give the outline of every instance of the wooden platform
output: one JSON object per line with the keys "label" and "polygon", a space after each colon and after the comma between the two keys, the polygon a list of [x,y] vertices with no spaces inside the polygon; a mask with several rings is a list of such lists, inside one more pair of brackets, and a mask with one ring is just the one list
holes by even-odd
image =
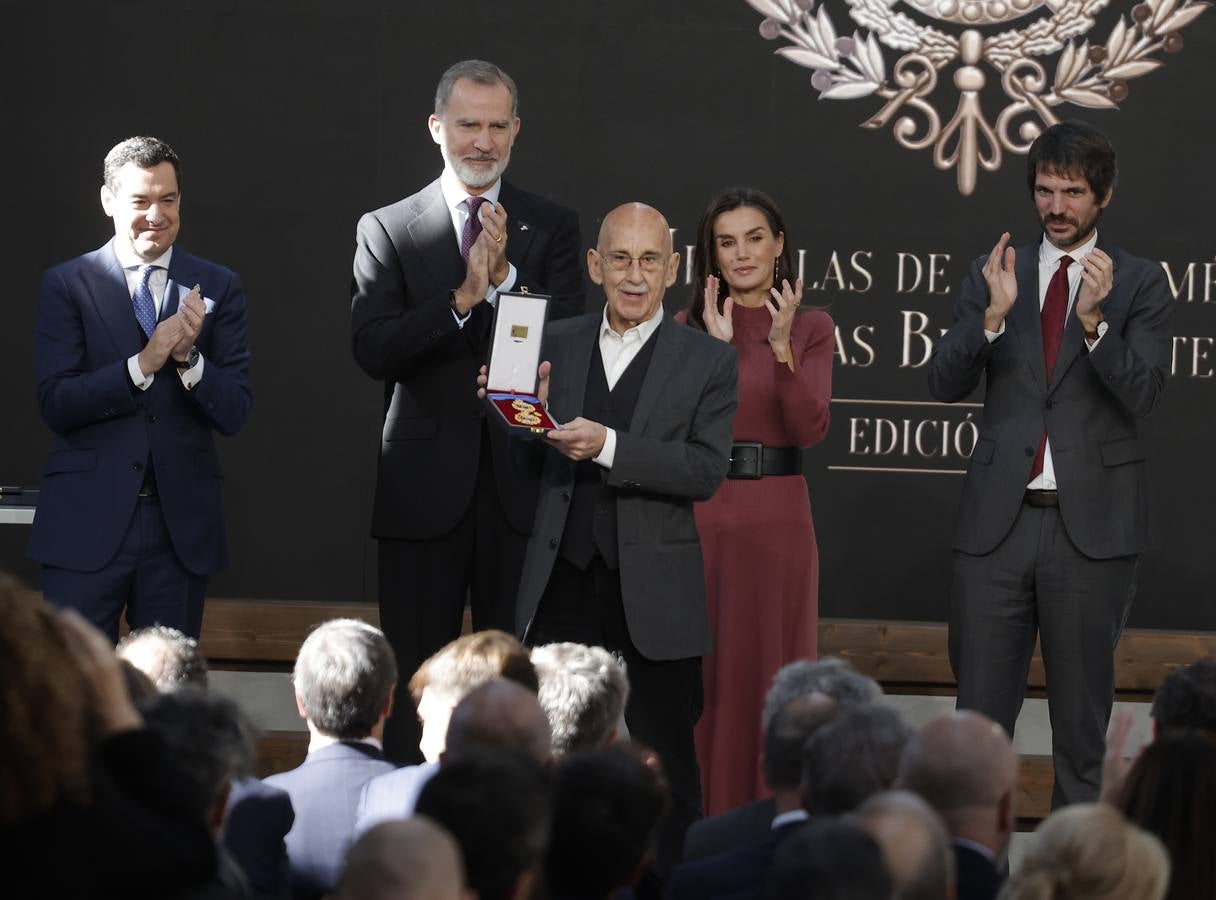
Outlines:
{"label": "wooden platform", "polygon": [[[378,611],[373,604],[208,598],[203,625],[202,648],[213,668],[264,671],[289,671],[301,642],[315,625],[335,617],[355,617],[378,625]],[[848,660],[857,670],[877,679],[889,694],[952,695],[956,687],[948,661],[945,624],[825,618],[819,625],[820,655],[834,655]],[[1127,629],[1116,651],[1116,698],[1129,701],[1148,701],[1163,678],[1174,669],[1200,659],[1216,657],[1216,633]],[[1053,772],[1050,757],[1028,756],[1021,759],[1019,809],[1023,824],[1031,825],[1049,812]],[[259,770],[262,775],[297,766],[306,753],[307,735],[303,732],[273,732],[264,736],[259,746]],[[1043,696],[1044,680],[1042,661],[1036,649],[1029,677],[1029,696]]]}

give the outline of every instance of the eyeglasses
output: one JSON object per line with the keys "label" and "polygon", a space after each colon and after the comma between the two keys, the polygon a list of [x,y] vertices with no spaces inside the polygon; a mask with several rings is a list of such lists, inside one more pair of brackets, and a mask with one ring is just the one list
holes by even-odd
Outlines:
{"label": "eyeglasses", "polygon": [[605,261],[609,268],[615,271],[628,271],[636,260],[642,271],[651,273],[659,271],[666,262],[666,257],[657,253],[646,253],[636,257],[620,251],[600,252],[601,258]]}

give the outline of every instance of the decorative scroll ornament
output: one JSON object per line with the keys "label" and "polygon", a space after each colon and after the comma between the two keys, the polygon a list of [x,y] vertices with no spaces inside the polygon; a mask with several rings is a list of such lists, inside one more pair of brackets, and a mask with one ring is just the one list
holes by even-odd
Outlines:
{"label": "decorative scroll ornament", "polygon": [[[1024,154],[1043,129],[1059,121],[1052,109],[1066,102],[1089,108],[1114,108],[1129,95],[1128,82],[1164,65],[1155,54],[1179,52],[1184,44],[1180,32],[1211,5],[1203,0],[1144,0],[1131,8],[1129,20],[1121,15],[1104,42],[1092,43],[1084,37],[1095,26],[1094,18],[1111,0],[845,0],[857,28],[851,36],[839,36],[823,2],[812,0],[745,0],[765,17],[758,28],[765,39],[788,41],[775,52],[812,71],[811,84],[822,99],[838,100],[877,96],[886,103],[861,126],[877,130],[891,124],[896,143],[911,150],[932,149],[933,164],[940,170],[956,169],[959,192],[970,196],[976,189],[978,170],[997,171],[1006,152]],[[952,82],[959,93],[957,107],[945,123],[930,98],[947,68],[953,68]],[[980,94],[989,81],[984,62],[999,75],[1005,104],[991,122],[982,109]],[[1024,27],[986,35],[974,27],[999,25],[1045,8],[1050,11]],[[924,17],[963,28],[957,33],[922,24],[895,8],[900,1]],[[901,54],[888,74],[883,46]],[[1045,68],[1057,53],[1053,75]]]}

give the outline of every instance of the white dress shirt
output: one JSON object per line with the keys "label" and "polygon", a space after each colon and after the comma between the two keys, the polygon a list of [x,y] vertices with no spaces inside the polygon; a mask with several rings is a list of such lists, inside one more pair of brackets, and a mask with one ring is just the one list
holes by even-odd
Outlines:
{"label": "white dress shirt", "polygon": [[[1083,268],[1079,262],[1096,248],[1097,234],[1096,229],[1088,241],[1071,251],[1065,251],[1055,246],[1044,235],[1039,248],[1038,271],[1039,303],[1040,314],[1044,305],[1049,285],[1059,266],[1060,259],[1067,254],[1073,261],[1069,266],[1067,273],[1069,289],[1068,304],[1064,320],[1066,328],[1082,280],[1081,275]],[[1047,440],[1045,448],[1042,472],[1026,486],[1031,490],[1056,490],[1057,486],[1051,449],[1050,440]],[[1003,321],[999,332],[985,331],[985,337],[990,343],[1005,333],[1005,324]],[[1100,339],[1087,342],[1091,350],[1099,343]]]}
{"label": "white dress shirt", "polygon": [[[620,334],[614,331],[608,321],[608,307],[605,305],[599,336],[599,349],[609,390],[613,389],[620,377],[661,323],[664,309],[660,306],[651,318]],[[599,454],[593,458],[595,462],[607,469],[611,469],[614,459],[617,433],[611,428],[606,428],[605,443]]]}
{"label": "white dress shirt", "polygon": [[[469,213],[465,201],[471,196],[466,192],[456,176],[449,168],[445,167],[440,178],[440,188],[452,220],[455,239],[458,250],[461,246],[463,232],[469,217]],[[491,304],[495,304],[498,292],[506,292],[512,290],[517,280],[517,270],[508,260],[508,273],[503,282],[496,286],[492,282],[488,285],[485,300]],[[480,195],[491,203],[497,203],[501,190],[502,182],[500,177],[490,188]],[[461,317],[453,309],[453,315],[461,329],[471,313]]]}
{"label": "white dress shirt", "polygon": [[[129,293],[133,297],[141,282],[140,268],[145,265],[155,266],[147,282],[152,294],[156,319],[159,321],[168,279],[168,270],[173,250],[172,246],[159,257],[149,263],[145,263],[136,256],[130,247],[116,240],[114,244],[115,255],[124,271]],[[153,383],[155,373],[144,375],[138,363],[138,353],[128,358],[128,371],[133,384],[141,391],[147,391]],[[187,389],[192,389],[202,377],[204,363],[201,355],[198,362],[193,368],[179,371],[180,378]]]}

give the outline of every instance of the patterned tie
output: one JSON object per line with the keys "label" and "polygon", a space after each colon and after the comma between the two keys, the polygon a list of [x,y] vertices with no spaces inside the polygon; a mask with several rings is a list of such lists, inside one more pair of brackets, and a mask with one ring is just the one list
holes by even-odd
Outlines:
{"label": "patterned tie", "polygon": [[[1049,283],[1041,315],[1041,322],[1046,378],[1049,386],[1054,367],[1062,341],[1068,304],[1069,290],[1067,271],[1073,261],[1070,256],[1064,255],[1059,262],[1059,267]],[[1031,482],[1042,473],[1047,439],[1047,435],[1044,431],[1037,448],[1030,476]]]}
{"label": "patterned tie", "polygon": [[462,257],[467,261],[472,246],[483,229],[478,213],[480,206],[487,201],[484,197],[476,196],[470,196],[462,203],[468,211],[468,216],[462,232],[460,250]]}
{"label": "patterned tie", "polygon": [[157,266],[140,266],[140,282],[132,295],[132,302],[137,320],[146,336],[150,338],[156,326],[156,315],[154,299],[149,285],[150,277],[154,270],[161,268]]}

